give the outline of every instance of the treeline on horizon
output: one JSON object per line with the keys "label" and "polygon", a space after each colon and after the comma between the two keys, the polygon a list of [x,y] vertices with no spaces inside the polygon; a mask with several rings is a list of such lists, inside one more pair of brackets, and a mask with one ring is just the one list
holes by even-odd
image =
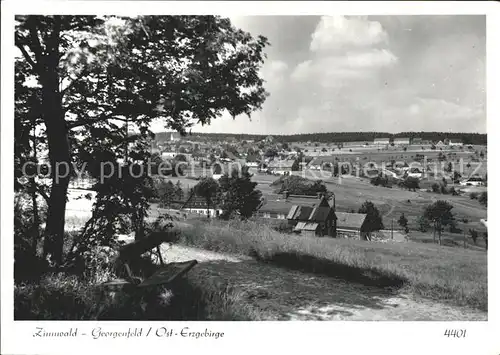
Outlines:
{"label": "treeline on horizon", "polygon": [[[427,132],[402,132],[395,134],[384,132],[341,132],[319,133],[300,134],[290,135],[269,135],[218,133],[193,133],[187,135],[186,138],[198,136],[210,140],[221,141],[233,138],[238,141],[249,140],[259,141],[264,139],[269,136],[273,137],[274,141],[283,143],[306,142],[330,143],[351,142],[372,142],[376,138],[389,138],[392,140],[395,138],[420,138],[427,141],[442,141],[445,139],[458,139],[462,140],[464,144],[483,145],[487,145],[487,134],[473,133],[467,133]],[[156,133],[155,141],[165,141],[167,138],[167,132]]]}

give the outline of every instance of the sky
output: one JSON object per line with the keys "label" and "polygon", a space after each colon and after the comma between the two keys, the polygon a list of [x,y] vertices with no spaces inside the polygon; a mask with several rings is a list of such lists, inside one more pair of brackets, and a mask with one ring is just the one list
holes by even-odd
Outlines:
{"label": "sky", "polygon": [[[260,35],[266,36],[271,44],[266,50],[267,59],[260,73],[266,82],[265,86],[270,95],[261,110],[253,113],[251,119],[246,116],[239,116],[234,119],[228,115],[215,120],[208,126],[195,125],[192,132],[226,133],[289,134],[328,132],[374,131],[395,133],[410,131],[474,132],[486,134],[486,16],[461,15],[445,16],[408,15],[404,16],[255,16],[230,18],[233,24],[255,36]],[[157,131],[165,130],[159,124],[152,128]]]}

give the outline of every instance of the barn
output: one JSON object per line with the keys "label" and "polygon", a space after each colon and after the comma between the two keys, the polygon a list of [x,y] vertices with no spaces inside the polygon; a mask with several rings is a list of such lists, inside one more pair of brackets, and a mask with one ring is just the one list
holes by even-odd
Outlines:
{"label": "barn", "polygon": [[374,140],[374,144],[377,145],[388,145],[390,142],[390,138],[375,138]]}
{"label": "barn", "polygon": [[407,138],[403,137],[401,138],[395,138],[394,140],[394,144],[397,145],[409,145],[410,143],[410,138]]}
{"label": "barn", "polygon": [[293,231],[302,235],[309,236],[327,236],[336,237],[336,218],[334,210],[325,197],[320,197],[320,201],[317,205],[311,206],[293,205],[290,210],[286,218],[290,224],[294,226]]}
{"label": "barn", "polygon": [[366,214],[340,212],[336,212],[337,220],[337,235],[340,237],[348,238],[365,239],[366,233],[362,232],[363,228],[366,218]]}

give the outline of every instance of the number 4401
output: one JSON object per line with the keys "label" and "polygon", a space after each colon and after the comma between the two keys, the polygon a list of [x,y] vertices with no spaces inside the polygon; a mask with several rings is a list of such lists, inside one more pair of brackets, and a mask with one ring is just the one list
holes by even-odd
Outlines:
{"label": "number 4401", "polygon": [[462,338],[466,336],[466,329],[446,329],[444,335],[444,336],[458,338]]}

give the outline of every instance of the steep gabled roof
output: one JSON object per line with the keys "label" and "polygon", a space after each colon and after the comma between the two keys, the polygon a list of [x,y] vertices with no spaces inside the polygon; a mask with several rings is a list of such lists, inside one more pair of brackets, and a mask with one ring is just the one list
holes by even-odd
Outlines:
{"label": "steep gabled roof", "polygon": [[361,229],[362,226],[366,218],[366,214],[354,213],[336,212],[337,220],[337,228],[346,228]]}
{"label": "steep gabled roof", "polygon": [[309,231],[316,231],[319,225],[318,223],[312,223],[302,222],[298,222],[294,229],[296,231],[300,231],[304,230]]}
{"label": "steep gabled roof", "polygon": [[319,222],[323,222],[327,220],[333,212],[331,208],[329,207],[322,207],[318,206],[318,207],[313,208],[313,210],[309,216],[308,219],[310,221]]}
{"label": "steep gabled roof", "polygon": [[[207,209],[208,207],[205,198],[201,196],[197,195],[193,192],[189,196],[182,206],[181,209]],[[217,198],[213,198],[212,201],[210,208],[218,208],[220,204],[220,200]]]}
{"label": "steep gabled roof", "polygon": [[308,206],[296,205],[292,206],[287,216],[287,219],[293,220],[315,222],[324,222],[330,218],[333,213],[333,211],[329,205],[325,198],[322,198],[319,203],[312,206]]}

